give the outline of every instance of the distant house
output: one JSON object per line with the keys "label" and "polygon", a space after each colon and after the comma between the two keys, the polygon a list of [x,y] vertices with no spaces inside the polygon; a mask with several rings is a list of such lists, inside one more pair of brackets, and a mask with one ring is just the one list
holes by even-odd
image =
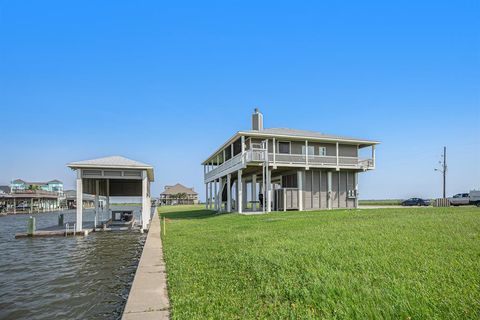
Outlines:
{"label": "distant house", "polygon": [[[370,140],[338,136],[303,130],[282,128],[263,128],[263,114],[256,109],[252,116],[252,129],[237,132],[204,160],[204,181],[206,185],[206,207],[218,211],[262,211],[269,212],[273,210],[307,210],[341,208],[356,208],[358,204],[358,174],[375,169],[375,147],[379,142]],[[320,117],[316,120],[321,123],[330,119]]]}
{"label": "distant house", "polygon": [[160,195],[159,202],[163,205],[168,205],[189,204],[198,204],[198,193],[192,188],[188,188],[178,183],[176,185],[170,186],[165,186],[165,190]]}
{"label": "distant house", "polygon": [[12,193],[21,191],[30,190],[41,190],[45,191],[54,192],[60,195],[63,195],[63,182],[55,179],[47,182],[28,182],[24,180],[20,179],[16,179],[11,182],[10,187]]}
{"label": "distant house", "polygon": [[10,194],[11,191],[9,186],[0,186],[0,194]]}

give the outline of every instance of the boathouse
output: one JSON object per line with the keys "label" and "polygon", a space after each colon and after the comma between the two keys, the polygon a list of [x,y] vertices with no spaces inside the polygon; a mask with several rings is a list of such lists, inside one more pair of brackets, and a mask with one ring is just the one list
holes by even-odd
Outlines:
{"label": "boathouse", "polygon": [[[106,208],[108,212],[110,208],[110,197],[116,196],[125,197],[142,197],[142,203],[141,220],[142,229],[147,229],[150,220],[151,206],[151,196],[150,185],[154,180],[154,170],[153,166],[120,156],[111,156],[102,158],[69,163],[67,166],[77,172],[76,185],[76,194],[77,203],[83,203],[83,193],[95,195],[95,214],[98,221],[99,207],[99,197],[103,195],[106,199]],[[83,225],[83,206],[76,206],[76,231],[82,231]]]}

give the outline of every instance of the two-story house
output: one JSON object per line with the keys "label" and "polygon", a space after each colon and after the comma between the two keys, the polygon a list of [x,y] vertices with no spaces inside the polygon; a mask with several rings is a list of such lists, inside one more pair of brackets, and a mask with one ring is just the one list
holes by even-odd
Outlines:
{"label": "two-story house", "polygon": [[47,182],[28,182],[21,179],[16,179],[11,182],[10,187],[12,192],[19,192],[27,190],[41,190],[45,191],[54,192],[60,195],[63,195],[64,186],[63,188],[63,182],[55,179]]}
{"label": "two-story house", "polygon": [[190,188],[186,187],[178,183],[172,186],[165,186],[165,190],[160,194],[159,200],[160,204],[165,205],[189,205],[198,204],[198,193],[194,191],[194,187]]}
{"label": "two-story house", "polygon": [[[227,212],[236,211],[241,213],[245,211],[268,212],[275,210],[305,210],[343,208],[356,208],[358,204],[358,173],[375,169],[375,145],[380,142],[368,140],[328,135],[317,132],[279,128],[263,128],[263,115],[256,108],[252,118],[252,130],[239,131],[222,145],[203,162],[204,170],[204,181],[206,185],[206,208]],[[370,157],[363,159],[359,157],[359,150],[371,147]]]}

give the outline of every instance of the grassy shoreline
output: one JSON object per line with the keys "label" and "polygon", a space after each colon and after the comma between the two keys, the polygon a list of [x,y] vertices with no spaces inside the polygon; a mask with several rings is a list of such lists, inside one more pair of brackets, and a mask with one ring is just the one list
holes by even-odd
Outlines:
{"label": "grassy shoreline", "polygon": [[478,318],[480,307],[480,236],[480,211],[476,208],[429,208],[341,210],[316,212],[285,212],[256,216],[244,216],[236,214],[216,215],[197,206],[160,207],[160,214],[167,219],[167,234],[163,238],[173,319],[233,318],[238,319],[275,318],[428,318],[471,319]]}

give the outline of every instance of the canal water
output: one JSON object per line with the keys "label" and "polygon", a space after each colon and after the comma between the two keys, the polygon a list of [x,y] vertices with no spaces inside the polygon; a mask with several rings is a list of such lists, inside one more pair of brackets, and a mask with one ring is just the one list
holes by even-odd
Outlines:
{"label": "canal water", "polygon": [[[24,214],[0,216],[0,319],[120,319],[141,254],[146,236],[137,231],[125,232],[94,232],[85,237],[67,237],[14,239],[14,233],[25,232],[29,215]],[[35,214],[37,229],[54,225],[58,222],[58,212]],[[65,222],[73,222],[75,218],[75,211],[65,211]],[[94,213],[87,210],[84,214],[84,221],[93,221]]]}

